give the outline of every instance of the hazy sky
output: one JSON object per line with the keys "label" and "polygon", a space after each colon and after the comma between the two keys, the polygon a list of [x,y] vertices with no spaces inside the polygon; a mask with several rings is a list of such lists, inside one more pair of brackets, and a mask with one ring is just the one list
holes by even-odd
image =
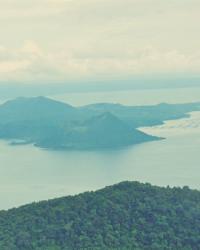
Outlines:
{"label": "hazy sky", "polygon": [[141,75],[184,74],[200,75],[200,0],[195,0],[0,0],[0,81],[10,81],[39,82],[43,81],[52,82],[67,81],[73,79],[107,79],[126,78]]}

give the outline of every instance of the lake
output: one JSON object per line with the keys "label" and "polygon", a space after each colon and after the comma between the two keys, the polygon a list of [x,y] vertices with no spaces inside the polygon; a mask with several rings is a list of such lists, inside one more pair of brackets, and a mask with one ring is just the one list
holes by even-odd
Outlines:
{"label": "lake", "polygon": [[[164,125],[151,128],[140,128],[150,134],[168,137],[165,140],[150,142],[115,151],[110,150],[106,151],[58,151],[42,150],[31,145],[11,146],[6,141],[0,141],[0,201],[0,209],[5,209],[35,201],[63,196],[71,194],[75,194],[89,190],[95,190],[125,180],[135,180],[143,182],[149,182],[156,185],[164,186],[168,185],[173,186],[182,186],[186,185],[196,189],[200,189],[200,166],[199,168],[200,156],[199,152],[200,144],[200,112],[193,112],[190,119],[182,119],[175,121],[168,121]],[[166,101],[167,103],[167,97],[163,95],[163,99],[159,95],[157,100],[154,98],[152,103]],[[113,99],[112,102],[128,103],[123,101],[123,93],[121,99]],[[176,98],[169,95],[168,102],[175,102]],[[179,92],[177,92],[177,102],[184,102],[179,100],[185,99],[179,96]],[[133,103],[135,105],[134,93],[132,93]],[[101,100],[102,102],[107,101],[107,96],[104,94],[106,98]],[[74,104],[79,105],[80,103],[74,99]],[[150,91],[149,94],[157,96],[157,94]],[[188,95],[185,102],[193,96]],[[131,100],[131,93],[129,92],[129,103]],[[89,103],[90,99],[85,97]],[[86,93],[86,95],[91,95],[91,93]],[[145,91],[144,96],[148,94]],[[196,99],[192,101],[200,101]]]}
{"label": "lake", "polygon": [[114,103],[120,103],[126,105],[149,105],[156,104],[164,102],[169,103],[177,103],[200,102],[200,88],[195,88],[178,88],[160,89],[138,90],[116,91],[102,92],[70,93],[66,93],[59,95],[49,96],[52,98],[77,106],[85,105],[93,103],[109,102]]}

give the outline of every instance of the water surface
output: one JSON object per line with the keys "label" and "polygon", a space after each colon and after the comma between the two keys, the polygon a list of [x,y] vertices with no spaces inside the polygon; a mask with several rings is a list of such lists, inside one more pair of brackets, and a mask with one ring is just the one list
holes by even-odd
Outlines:
{"label": "water surface", "polygon": [[64,93],[61,95],[55,95],[50,97],[70,104],[77,106],[85,105],[93,103],[100,103],[104,102],[119,103],[126,105],[149,105],[156,104],[164,102],[169,103],[179,103],[200,102],[200,88],[196,87],[197,88],[182,88],[156,89],[148,90],[150,89],[142,90],[136,90],[120,91],[98,92],[73,93]]}
{"label": "water surface", "polygon": [[[125,180],[135,180],[143,182],[148,182],[162,186],[182,186],[187,185],[193,188],[200,189],[200,156],[199,152],[200,144],[200,129],[197,127],[186,133],[169,133],[167,124],[166,126],[167,132],[164,127],[150,128],[148,132],[158,135],[166,136],[166,131],[169,135],[166,140],[150,142],[134,146],[117,151],[50,151],[40,149],[30,145],[14,146],[10,146],[6,141],[0,141],[0,187],[0,209],[16,206],[34,201],[73,194],[89,190],[94,190]],[[200,122],[200,114],[197,116]],[[184,125],[186,119],[182,119]],[[179,120],[179,127],[181,123]]]}
{"label": "water surface", "polygon": [[[0,209],[5,209],[34,201],[58,197],[90,190],[95,190],[125,180],[135,180],[143,182],[148,182],[162,186],[182,186],[187,185],[193,188],[200,189],[200,156],[199,152],[200,144],[200,113],[193,112],[191,119],[182,119],[175,121],[169,121],[163,125],[150,128],[143,128],[144,131],[150,134],[163,136],[167,138],[166,140],[150,142],[115,151],[49,151],[40,149],[30,145],[10,146],[6,141],[0,141]],[[144,104],[153,104],[161,102],[166,102],[170,103],[183,102],[199,101],[200,89],[195,89],[191,89],[139,91],[128,92],[102,93],[95,95],[91,93],[73,94],[56,97],[74,105],[80,105],[87,104],[91,102],[119,102],[123,104],[135,105]]]}

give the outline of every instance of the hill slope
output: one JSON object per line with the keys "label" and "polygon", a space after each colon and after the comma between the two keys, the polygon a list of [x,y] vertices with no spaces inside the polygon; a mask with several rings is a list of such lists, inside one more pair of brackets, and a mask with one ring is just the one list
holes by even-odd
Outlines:
{"label": "hill slope", "polygon": [[102,103],[93,104],[81,107],[81,108],[85,113],[92,114],[94,111],[96,114],[104,112],[111,112],[125,122],[135,128],[149,126],[159,125],[163,123],[163,121],[177,119],[181,118],[188,117],[188,113],[194,111],[200,111],[200,103],[173,104],[162,103],[157,105],[149,106],[126,106],[118,104]]}
{"label": "hill slope", "polygon": [[[133,128],[132,128],[115,116],[108,112],[93,117],[85,122],[74,124],[65,134],[63,133],[62,137],[59,141],[59,145],[64,148],[73,149],[97,149],[118,148],[135,144],[159,139],[159,138],[152,136],[148,135]],[[40,144],[40,146],[47,147],[53,147],[55,143],[55,139],[51,145],[52,140],[44,139]]]}
{"label": "hill slope", "polygon": [[163,104],[152,106],[131,107],[118,104],[95,104],[77,108],[71,106],[67,104],[44,97],[25,98],[21,97],[7,102],[0,106],[0,139],[14,139],[14,144],[19,143],[32,143],[41,147],[57,149],[92,149],[117,148],[135,144],[160,139],[153,136],[150,136],[137,130],[139,126],[150,126],[160,124],[165,120],[172,119],[176,119],[188,116],[188,112],[200,110],[200,103],[168,105],[170,104]]}
{"label": "hill slope", "polygon": [[0,106],[0,123],[8,122],[27,121],[49,121],[54,122],[58,121],[58,122],[70,120],[77,118],[79,113],[77,109],[67,104],[50,99],[45,97],[40,96],[38,97],[34,97],[30,98],[20,97],[13,100],[8,101]]}
{"label": "hill slope", "polygon": [[102,113],[96,116],[95,112],[91,115],[89,115],[84,111],[66,104],[43,97],[37,97],[33,98],[19,98],[7,102],[0,106],[0,138],[7,139],[15,139],[15,143],[32,143],[41,147],[57,149],[85,149],[108,148],[116,148],[152,140],[159,139],[157,138],[138,131],[125,123],[110,113]]}
{"label": "hill slope", "polygon": [[95,192],[90,192],[78,195],[28,205],[15,209],[0,212],[0,249],[5,250],[27,250],[32,249],[36,250],[87,249],[123,249],[146,250],[162,250],[166,249],[187,250],[199,250],[200,246],[200,192],[191,190],[187,188],[162,188],[136,182],[125,182],[105,188]]}

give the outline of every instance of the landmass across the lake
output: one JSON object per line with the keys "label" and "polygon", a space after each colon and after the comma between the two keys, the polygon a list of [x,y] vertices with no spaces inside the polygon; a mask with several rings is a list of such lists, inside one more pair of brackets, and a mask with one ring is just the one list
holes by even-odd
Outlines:
{"label": "landmass across the lake", "polygon": [[81,150],[102,149],[112,149],[119,148],[136,144],[161,139],[161,138],[147,134],[139,130],[140,127],[152,126],[162,124],[165,120],[177,119],[189,116],[189,112],[200,110],[200,103],[176,104],[170,104],[162,103],[158,105],[150,106],[125,106],[120,104],[102,103],[89,105],[80,107],[76,107],[41,96],[39,97],[26,98],[22,97],[8,101],[0,106],[0,138],[11,140],[11,145],[16,145],[30,143],[43,148],[60,149],[77,149]]}

